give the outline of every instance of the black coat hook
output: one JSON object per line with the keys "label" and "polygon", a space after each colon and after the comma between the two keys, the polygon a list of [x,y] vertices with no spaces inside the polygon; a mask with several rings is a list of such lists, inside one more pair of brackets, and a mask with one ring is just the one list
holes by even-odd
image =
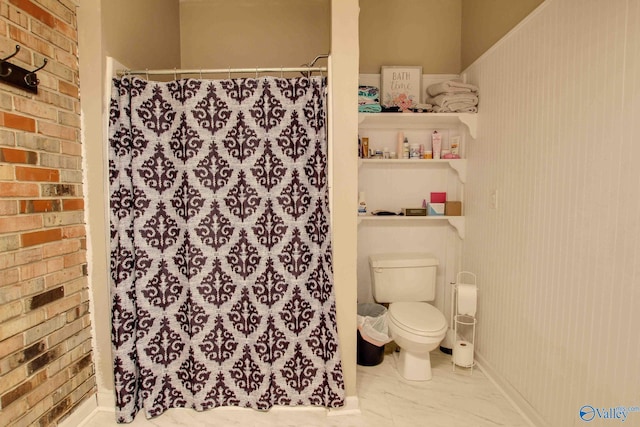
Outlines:
{"label": "black coat hook", "polygon": [[18,45],[16,45],[15,50],[15,52],[7,57],[1,59],[0,61],[4,62],[5,61],[13,57],[18,54],[20,50],[20,46]]}
{"label": "black coat hook", "polygon": [[34,70],[30,71],[6,61],[18,54],[20,50],[20,46],[16,44],[16,49],[14,53],[0,60],[0,81],[15,86],[33,93],[37,93],[37,87],[39,83],[36,72],[44,68],[49,61],[45,58],[42,65]]}
{"label": "black coat hook", "polygon": [[36,72],[44,68],[47,64],[48,61],[45,57],[41,66],[27,74],[26,74],[24,78],[26,83],[30,86],[36,86],[39,84],[39,80],[37,78]]}
{"label": "black coat hook", "polygon": [[[17,55],[20,50],[20,46],[16,45],[14,53],[4,58],[0,59],[0,62],[3,64],[9,59]],[[4,71],[0,72],[0,77],[6,77],[10,75],[12,71],[11,67],[7,67],[7,71],[5,73]]]}

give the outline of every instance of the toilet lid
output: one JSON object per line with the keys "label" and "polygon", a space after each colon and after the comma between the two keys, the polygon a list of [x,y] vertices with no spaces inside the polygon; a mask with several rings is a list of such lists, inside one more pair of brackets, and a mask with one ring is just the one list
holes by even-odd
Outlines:
{"label": "toilet lid", "polygon": [[392,321],[403,329],[418,335],[428,335],[440,332],[447,328],[447,324],[443,314],[436,308],[430,304],[425,302],[396,302],[389,305],[388,313]]}

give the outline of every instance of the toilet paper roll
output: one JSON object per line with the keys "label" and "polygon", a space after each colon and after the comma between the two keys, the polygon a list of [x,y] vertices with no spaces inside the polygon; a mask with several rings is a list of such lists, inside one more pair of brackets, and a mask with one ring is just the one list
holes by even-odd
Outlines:
{"label": "toilet paper roll", "polygon": [[474,348],[473,344],[467,341],[462,340],[456,342],[453,351],[453,359],[455,364],[462,367],[469,367],[473,366],[474,362]]}
{"label": "toilet paper roll", "polygon": [[457,284],[457,313],[471,316],[475,316],[476,312],[477,302],[477,289],[476,285],[470,284]]}

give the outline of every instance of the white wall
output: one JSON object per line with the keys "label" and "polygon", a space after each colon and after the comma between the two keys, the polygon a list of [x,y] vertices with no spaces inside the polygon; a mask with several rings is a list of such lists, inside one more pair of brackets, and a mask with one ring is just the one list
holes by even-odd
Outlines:
{"label": "white wall", "polygon": [[[640,1],[548,0],[467,70],[468,80],[480,86],[479,137],[467,147],[469,166],[466,194],[467,233],[463,253],[463,266],[479,275],[480,298],[477,349],[479,359],[540,416],[538,422],[556,426],[583,425],[577,413],[583,404],[601,408],[616,406],[639,406],[640,350],[637,313],[640,302],[640,114]],[[498,189],[498,210],[490,210],[490,193]],[[640,413],[630,414],[626,425],[640,425]]]}
{"label": "white wall", "polygon": [[110,350],[110,316],[107,243],[108,227],[106,213],[107,200],[105,188],[108,176],[105,163],[103,144],[106,130],[103,126],[105,79],[104,75],[105,63],[101,18],[101,0],[81,0],[77,10],[78,28],[79,71],[81,95],[80,100],[82,123],[83,164],[85,205],[85,217],[87,233],[87,253],[90,293],[90,305],[95,372],[98,391],[113,390],[113,368]]}
{"label": "white wall", "polygon": [[[357,25],[359,10],[357,0],[331,0],[331,37],[332,41],[330,67],[330,117],[329,124],[331,159],[330,167],[331,181],[332,233],[334,277],[338,331],[346,394],[352,398],[356,395],[356,297],[357,277],[356,273],[357,241],[356,216],[352,208],[357,205],[357,153],[347,141],[357,141],[357,111],[353,106],[357,105],[358,65],[359,54]],[[350,402],[346,402],[348,409],[353,409]]]}

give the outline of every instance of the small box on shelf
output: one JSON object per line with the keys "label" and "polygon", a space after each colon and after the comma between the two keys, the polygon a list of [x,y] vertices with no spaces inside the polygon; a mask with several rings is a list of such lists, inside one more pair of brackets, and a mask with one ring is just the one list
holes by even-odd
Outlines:
{"label": "small box on shelf", "polygon": [[445,215],[448,216],[461,216],[462,214],[462,202],[458,201],[449,201],[445,202]]}
{"label": "small box on shelf", "polygon": [[445,203],[446,201],[446,192],[431,192],[430,195],[430,202],[433,203]]}
{"label": "small box on shelf", "polygon": [[425,208],[402,208],[402,211],[403,215],[408,216],[427,216],[427,209]]}
{"label": "small box on shelf", "polygon": [[428,206],[428,215],[431,216],[444,216],[445,214],[445,203],[429,203]]}

